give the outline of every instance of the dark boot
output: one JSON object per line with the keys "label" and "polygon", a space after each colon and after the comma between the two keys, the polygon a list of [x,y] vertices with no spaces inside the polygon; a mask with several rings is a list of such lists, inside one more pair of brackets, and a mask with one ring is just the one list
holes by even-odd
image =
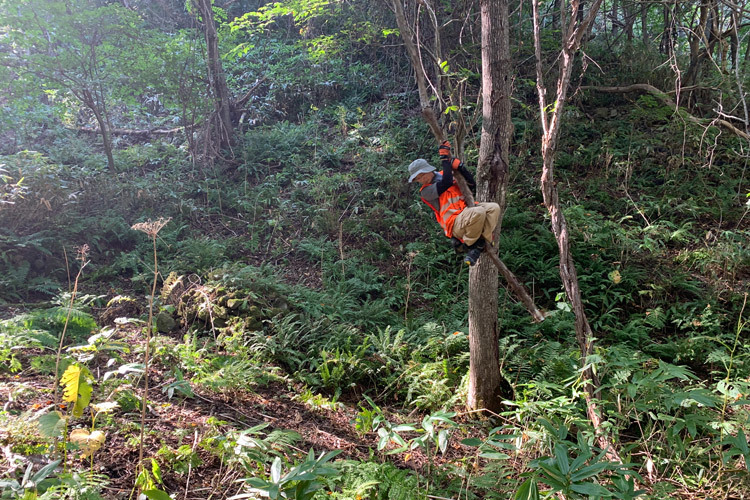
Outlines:
{"label": "dark boot", "polygon": [[455,237],[451,237],[450,241],[452,246],[456,253],[465,253],[468,249],[468,248],[462,241]]}
{"label": "dark boot", "polygon": [[473,245],[468,246],[468,251],[464,259],[464,261],[467,265],[471,266],[475,265],[485,247],[485,241],[483,238],[479,238]]}

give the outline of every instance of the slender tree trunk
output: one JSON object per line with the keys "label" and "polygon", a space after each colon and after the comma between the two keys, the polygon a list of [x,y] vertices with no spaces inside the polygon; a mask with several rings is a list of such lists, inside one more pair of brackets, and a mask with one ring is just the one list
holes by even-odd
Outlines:
{"label": "slender tree trunk", "polygon": [[664,34],[662,38],[660,47],[663,54],[670,56],[673,54],[674,47],[676,36],[676,10],[677,1],[672,5],[665,3],[663,6],[663,16]]}
{"label": "slender tree trunk", "polygon": [[[495,234],[495,240],[499,238],[506,201],[510,139],[512,131],[510,116],[510,78],[509,21],[507,0],[480,0],[482,35],[482,92],[483,120],[477,172],[477,200],[498,202],[501,214]],[[472,409],[486,408],[492,411],[499,411],[503,395],[507,396],[509,391],[500,372],[498,342],[498,272],[491,260],[483,257],[470,271],[469,305],[470,359],[469,384],[467,406]]]}
{"label": "slender tree trunk", "polygon": [[108,168],[111,173],[115,173],[115,163],[113,155],[113,148],[110,128],[108,122],[98,104],[97,101],[89,90],[83,90],[81,93],[81,101],[93,112],[98,124],[103,143],[103,147],[107,160]]}
{"label": "slender tree trunk", "polygon": [[648,15],[649,3],[645,1],[641,1],[640,6],[641,4],[641,29],[642,41],[644,45],[650,44],[650,39],[648,35]]}
{"label": "slender tree trunk", "polygon": [[689,33],[688,37],[689,41],[690,55],[689,65],[684,77],[684,84],[688,86],[692,86],[696,84],[700,73],[702,62],[705,57],[708,42],[706,33],[710,19],[710,4],[711,0],[702,0],[700,6],[698,23]]}
{"label": "slender tree trunk", "polygon": [[619,7],[618,0],[612,0],[611,11],[609,15],[611,20],[612,26],[612,30],[611,30],[613,38],[616,38],[619,30],[621,26],[619,22],[618,16],[619,12]]}
{"label": "slender tree trunk", "polygon": [[[541,41],[538,18],[538,0],[533,0],[534,18],[534,36],[536,60],[537,83],[542,131],[542,152],[543,164],[541,180],[541,186],[544,202],[551,219],[551,227],[558,244],[560,275],[569,301],[575,315],[575,332],[581,355],[581,363],[584,368],[582,375],[582,381],[588,416],[597,434],[598,443],[601,448],[608,450],[608,456],[613,460],[621,461],[609,437],[603,433],[602,418],[596,401],[599,382],[591,367],[587,367],[587,359],[593,352],[594,336],[586,315],[579,285],[575,263],[570,252],[570,237],[566,220],[561,207],[554,177],[554,160],[563,112],[573,67],[573,58],[580,45],[582,37],[596,14],[602,0],[595,0],[589,12],[583,20],[563,26],[564,35],[560,61],[554,109],[550,112],[547,105],[546,90],[544,86],[541,53]],[[571,5],[571,13],[580,12],[580,5],[577,0],[572,0]]]}
{"label": "slender tree trunk", "polygon": [[631,42],[634,36],[633,29],[636,17],[635,10],[635,6],[631,3],[623,0],[622,7],[623,15],[624,29],[628,41]]}
{"label": "slender tree trunk", "polygon": [[233,143],[233,128],[231,118],[231,111],[232,105],[219,53],[217,32],[212,7],[212,0],[193,0],[193,4],[199,13],[202,21],[207,50],[207,66],[209,82],[213,97],[216,116],[214,133],[221,149],[229,148]]}
{"label": "slender tree trunk", "polygon": [[730,51],[731,69],[735,72],[738,68],[738,57],[739,43],[738,24],[740,17],[739,9],[733,9],[731,15]]}
{"label": "slender tree trunk", "polygon": [[562,0],[554,0],[554,7],[553,11],[552,24],[551,26],[553,30],[559,29],[560,21],[561,17],[560,13],[563,5]]}

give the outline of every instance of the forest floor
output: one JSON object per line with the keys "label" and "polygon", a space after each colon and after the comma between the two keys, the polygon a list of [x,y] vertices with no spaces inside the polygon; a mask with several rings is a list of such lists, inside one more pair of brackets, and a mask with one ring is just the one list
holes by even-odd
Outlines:
{"label": "forest floor", "polygon": [[[243,475],[240,469],[223,462],[210,440],[262,424],[269,425],[265,432],[273,430],[293,431],[301,437],[290,448],[302,455],[313,449],[317,454],[340,449],[339,459],[368,461],[378,454],[384,461],[388,450],[376,451],[379,438],[376,432],[360,432],[355,429],[358,399],[352,394],[335,403],[324,397],[307,403],[297,396],[305,390],[301,385],[284,378],[259,384],[249,383],[250,389],[210,389],[192,386],[193,397],[170,395],[165,388],[174,380],[169,378],[169,367],[157,361],[151,364],[143,457],[160,457],[159,463],[168,461],[162,450],[182,450],[184,456],[188,445],[190,458],[181,463],[171,452],[174,468],[161,464],[163,489],[185,500],[224,498],[241,493]],[[53,376],[34,374],[28,369],[0,381],[0,392],[6,400],[3,409],[19,419],[9,419],[0,430],[0,441],[4,458],[1,474],[7,478],[30,460],[43,463],[50,452],[38,439],[35,419],[55,408]],[[95,453],[92,467],[88,458],[68,456],[69,464],[80,471],[88,469],[107,476],[109,481],[105,489],[107,498],[118,499],[132,498],[139,459],[140,408],[119,408],[105,418],[99,417],[96,428],[106,433],[105,447]],[[475,431],[479,437],[483,424],[471,425],[472,413],[456,417],[456,423],[463,423],[460,433],[454,434],[445,453],[433,457],[433,466],[450,462],[460,466],[475,467],[477,449],[458,443]],[[142,328],[133,323],[119,326],[115,339],[126,341],[132,348],[119,362],[126,364],[142,361]],[[397,466],[419,472],[428,466],[428,458],[421,448],[387,456],[387,460]],[[142,381],[137,379],[117,386],[111,394],[95,394],[91,401],[115,400],[119,391],[137,389],[138,397],[142,392]],[[395,400],[392,405],[380,404],[381,414],[394,423],[404,421],[402,406]],[[108,369],[108,355],[88,362],[98,380]],[[179,341],[179,335],[159,336],[160,349],[172,349]],[[83,417],[71,419],[71,427],[86,428],[92,424],[88,410]],[[19,358],[25,367],[43,351],[21,351]],[[22,456],[11,450],[21,441],[29,446]],[[408,416],[414,423],[423,417],[413,412]],[[57,406],[64,413],[69,413],[70,409],[63,402]]]}

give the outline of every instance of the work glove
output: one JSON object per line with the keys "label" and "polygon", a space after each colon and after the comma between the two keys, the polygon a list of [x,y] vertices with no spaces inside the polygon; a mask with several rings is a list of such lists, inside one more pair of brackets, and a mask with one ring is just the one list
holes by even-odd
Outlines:
{"label": "work glove", "polygon": [[451,162],[451,166],[454,171],[459,169],[459,168],[463,166],[463,162],[457,158],[452,158]]}
{"label": "work glove", "polygon": [[445,140],[440,145],[438,149],[439,155],[441,160],[449,160],[451,157],[451,145],[449,141]]}

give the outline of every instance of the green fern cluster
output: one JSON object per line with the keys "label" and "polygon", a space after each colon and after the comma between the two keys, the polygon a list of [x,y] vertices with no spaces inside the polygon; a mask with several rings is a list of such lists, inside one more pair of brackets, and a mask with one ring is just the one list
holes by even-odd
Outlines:
{"label": "green fern cluster", "polygon": [[350,500],[354,498],[366,498],[370,500],[423,500],[427,498],[427,493],[419,490],[420,483],[419,478],[412,470],[398,468],[390,462],[381,463],[369,462],[341,461],[337,464],[342,473],[342,479],[337,484],[337,490],[332,493],[329,498],[340,500]]}
{"label": "green fern cluster", "polygon": [[75,305],[71,308],[62,305],[40,310],[36,310],[26,315],[26,320],[30,326],[47,331],[54,336],[59,336],[68,320],[66,337],[71,341],[76,342],[84,340],[98,328],[96,321],[93,316],[79,305]]}
{"label": "green fern cluster", "polygon": [[0,321],[0,369],[4,371],[15,372],[20,371],[22,367],[21,362],[17,356],[21,349],[30,348],[52,348],[56,345],[57,339],[52,335],[46,331],[33,328],[32,323],[24,316],[18,316],[7,320]]}

